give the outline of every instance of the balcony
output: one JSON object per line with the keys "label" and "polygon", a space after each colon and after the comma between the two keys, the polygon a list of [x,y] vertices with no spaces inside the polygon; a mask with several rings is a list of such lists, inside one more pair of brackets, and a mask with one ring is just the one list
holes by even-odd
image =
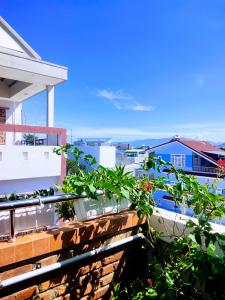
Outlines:
{"label": "balcony", "polygon": [[198,172],[209,173],[215,174],[218,173],[218,167],[213,167],[197,166],[193,166],[193,168],[192,168],[194,172]]}
{"label": "balcony", "polygon": [[[1,168],[0,179],[5,182],[8,180],[14,180],[34,178],[51,177],[64,177],[66,171],[65,160],[64,156],[60,157],[53,153],[53,150],[57,145],[66,144],[66,130],[60,128],[33,126],[6,124],[0,124],[0,135],[1,139],[0,150],[0,166]],[[26,139],[26,135],[34,138],[34,140]]]}

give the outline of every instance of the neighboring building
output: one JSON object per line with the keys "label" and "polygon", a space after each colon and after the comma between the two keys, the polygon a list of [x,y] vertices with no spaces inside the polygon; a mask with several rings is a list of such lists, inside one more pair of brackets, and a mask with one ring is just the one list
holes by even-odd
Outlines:
{"label": "neighboring building", "polygon": [[115,146],[117,150],[122,150],[123,151],[128,150],[132,148],[131,144],[127,143],[114,143],[114,147]]}
{"label": "neighboring building", "polygon": [[74,142],[74,146],[80,147],[81,146],[112,146],[112,143],[110,138],[100,138],[96,139],[92,138],[84,138],[80,139]]}
{"label": "neighboring building", "polygon": [[142,147],[140,148],[135,148],[124,151],[117,150],[116,155],[116,164],[119,165],[125,165],[125,171],[128,172],[133,172],[134,176],[138,177],[142,175],[140,175],[140,170],[142,169],[142,165],[145,160],[148,159],[149,152],[149,148],[147,147]]}
{"label": "neighboring building", "polygon": [[161,158],[167,162],[171,162],[176,167],[183,170],[189,174],[193,174],[197,176],[210,177],[217,177],[218,170],[223,164],[225,160],[225,151],[222,150],[204,141],[191,140],[176,138],[168,142],[157,146],[150,149],[149,153]]}
{"label": "neighboring building", "polygon": [[[29,192],[37,189],[48,188],[61,179],[65,174],[65,160],[53,153],[53,149],[56,145],[66,143],[66,129],[54,128],[54,87],[67,79],[67,68],[43,61],[37,53],[9,26],[4,19],[0,18],[0,170],[0,194],[16,192]],[[22,124],[22,102],[42,91],[46,91],[46,126],[30,126]],[[25,135],[33,134],[34,139],[34,143],[30,142]]]}
{"label": "neighboring building", "polygon": [[[95,158],[97,162],[93,167],[94,168],[95,168],[99,165],[101,165],[108,168],[114,168],[116,164],[116,151],[115,146],[112,145],[110,139],[79,139],[81,140],[74,142],[74,147],[76,147],[83,151],[85,156],[86,155],[90,154]],[[72,158],[72,156],[70,153],[69,157]],[[81,160],[83,161],[81,162],[85,164],[85,161]]]}
{"label": "neighboring building", "polygon": [[[178,169],[182,169],[187,174],[194,175],[201,184],[209,183],[213,183],[216,178],[218,179],[218,186],[215,193],[221,193],[225,195],[225,182],[224,177],[225,155],[225,151],[222,150],[204,141],[192,140],[178,138],[174,138],[168,142],[157,146],[151,149],[150,150],[150,154],[160,158],[167,162],[171,162]],[[162,207],[170,210],[174,210],[174,204],[171,197],[169,197],[164,191],[159,191],[155,193],[155,198]],[[168,175],[168,183],[173,184],[177,181],[173,173],[170,173],[170,169],[165,169],[160,170]],[[150,175],[156,177],[159,175],[158,171],[151,171]],[[188,211],[191,215],[192,210]]]}
{"label": "neighboring building", "polygon": [[143,162],[148,158],[149,152],[149,148],[135,148],[124,151],[117,151],[117,164],[119,165],[124,164],[122,165],[135,164],[139,164]]}

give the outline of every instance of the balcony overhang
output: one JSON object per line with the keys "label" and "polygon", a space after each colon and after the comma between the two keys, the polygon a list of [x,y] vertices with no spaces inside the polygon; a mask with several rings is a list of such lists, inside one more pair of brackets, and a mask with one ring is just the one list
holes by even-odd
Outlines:
{"label": "balcony overhang", "polygon": [[62,66],[52,64],[39,59],[24,57],[2,52],[0,50],[0,99],[10,101],[21,102],[34,95],[46,89],[47,86],[54,86],[66,80],[67,80],[67,68]]}

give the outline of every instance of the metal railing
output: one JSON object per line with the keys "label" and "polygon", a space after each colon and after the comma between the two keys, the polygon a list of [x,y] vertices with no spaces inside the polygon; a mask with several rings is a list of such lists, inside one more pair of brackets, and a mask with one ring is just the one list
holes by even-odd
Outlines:
{"label": "metal railing", "polygon": [[[24,125],[18,124],[10,124],[0,124],[0,144],[3,145],[7,144],[6,133],[11,133],[12,138],[9,143],[10,144],[12,139],[12,144],[17,145],[51,145],[56,146],[62,144],[66,144],[67,138],[66,133],[66,129],[62,128],[49,127],[43,126]],[[24,135],[27,135],[27,138],[24,138]],[[17,134],[19,135],[17,140]]]}
{"label": "metal railing", "polygon": [[42,197],[29,199],[18,200],[5,202],[0,203],[0,211],[8,211],[10,212],[9,217],[9,237],[8,242],[13,242],[16,240],[15,221],[15,210],[21,208],[25,208],[33,206],[37,206],[56,203],[63,202],[71,200],[77,200],[81,198],[86,198],[86,195],[66,194],[63,195],[55,196]]}
{"label": "metal railing", "polygon": [[210,167],[198,166],[193,166],[193,171],[200,172],[212,173],[216,173],[218,172],[218,168],[214,167]]}

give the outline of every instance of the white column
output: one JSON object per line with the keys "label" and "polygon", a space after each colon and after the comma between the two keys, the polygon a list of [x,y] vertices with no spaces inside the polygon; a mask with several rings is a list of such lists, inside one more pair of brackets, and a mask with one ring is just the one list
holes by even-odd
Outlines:
{"label": "white column", "polygon": [[47,86],[47,116],[46,125],[49,127],[54,127],[54,86]]}

